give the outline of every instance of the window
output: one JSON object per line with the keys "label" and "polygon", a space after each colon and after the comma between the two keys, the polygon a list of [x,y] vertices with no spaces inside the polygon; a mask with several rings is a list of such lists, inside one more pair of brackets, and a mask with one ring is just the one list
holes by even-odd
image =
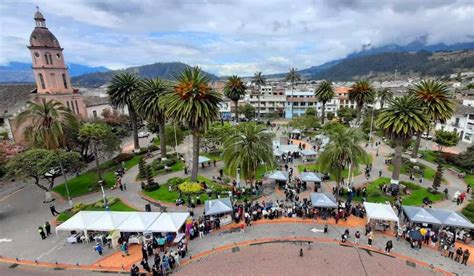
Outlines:
{"label": "window", "polygon": [[79,110],[77,100],[73,101],[75,102],[76,112],[78,114],[79,114]]}
{"label": "window", "polygon": [[47,54],[44,55],[44,56],[46,64],[49,64],[49,60]]}
{"label": "window", "polygon": [[96,118],[97,118],[97,111],[95,110],[93,110],[93,117]]}
{"label": "window", "polygon": [[53,64],[52,57],[50,53],[45,53],[45,56],[44,54],[46,64],[51,65]]}
{"label": "window", "polygon": [[66,103],[67,105],[67,107],[70,111],[71,109],[70,104],[68,100]]}
{"label": "window", "polygon": [[60,54],[56,54],[57,59],[61,59],[61,55]]}
{"label": "window", "polygon": [[57,86],[56,81],[55,74],[53,73],[51,73],[50,76],[51,85],[54,87],[55,87]]}
{"label": "window", "polygon": [[64,84],[64,88],[67,89],[68,87],[66,76],[65,74],[62,74],[63,84]]}
{"label": "window", "polygon": [[42,89],[46,89],[44,79],[42,74],[40,72],[38,75],[40,81],[41,87]]}
{"label": "window", "polygon": [[0,118],[0,126],[4,126],[5,122],[5,119],[4,118]]}

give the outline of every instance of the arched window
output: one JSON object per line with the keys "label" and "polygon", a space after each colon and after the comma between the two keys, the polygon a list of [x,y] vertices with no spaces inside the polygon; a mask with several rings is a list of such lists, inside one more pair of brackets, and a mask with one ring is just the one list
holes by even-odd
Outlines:
{"label": "arched window", "polygon": [[67,107],[70,111],[71,110],[69,101],[66,101]]}
{"label": "arched window", "polygon": [[68,87],[66,76],[65,74],[62,74],[63,84],[64,84],[64,88],[67,89]]}
{"label": "arched window", "polygon": [[48,64],[49,64],[49,61],[48,56],[46,53],[44,56],[45,59],[45,63]]}
{"label": "arched window", "polygon": [[78,105],[77,100],[73,101],[75,102],[76,109],[76,113],[79,114],[79,109]]}
{"label": "arched window", "polygon": [[55,74],[53,73],[50,74],[51,85],[54,87],[55,87],[57,86]]}
{"label": "arched window", "polygon": [[40,81],[41,87],[42,89],[46,89],[44,79],[42,74],[40,72],[38,75]]}
{"label": "arched window", "polygon": [[51,65],[53,64],[52,57],[50,53],[45,53],[45,56],[44,54],[46,64]]}

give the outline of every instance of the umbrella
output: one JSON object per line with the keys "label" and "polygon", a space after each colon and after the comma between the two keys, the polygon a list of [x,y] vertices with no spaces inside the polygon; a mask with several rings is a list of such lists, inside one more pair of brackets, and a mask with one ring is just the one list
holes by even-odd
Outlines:
{"label": "umbrella", "polygon": [[418,241],[423,240],[423,236],[422,235],[419,231],[415,230],[411,230],[413,231],[410,231],[409,236],[411,239]]}
{"label": "umbrella", "polygon": [[420,230],[420,234],[424,236],[426,235],[427,231],[425,228],[421,228]]}

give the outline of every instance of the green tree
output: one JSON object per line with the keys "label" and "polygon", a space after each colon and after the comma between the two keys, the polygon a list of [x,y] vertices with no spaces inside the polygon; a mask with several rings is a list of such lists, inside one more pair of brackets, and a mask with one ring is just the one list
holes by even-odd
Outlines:
{"label": "green tree", "polygon": [[254,123],[246,123],[238,126],[233,134],[225,140],[223,154],[223,159],[227,168],[232,175],[236,175],[238,167],[240,170],[241,174],[247,183],[254,184],[256,177],[256,171],[258,167],[263,164],[270,166],[272,166],[274,161],[272,140],[273,134],[265,131],[265,128]]}
{"label": "green tree", "polygon": [[340,126],[332,128],[328,133],[331,139],[330,143],[325,148],[318,158],[318,162],[322,171],[329,172],[335,179],[338,189],[340,188],[343,177],[342,173],[344,169],[352,166],[351,168],[357,169],[360,163],[367,160],[367,154],[360,145],[363,139],[361,133],[355,129]]}
{"label": "green tree", "polygon": [[374,89],[370,83],[366,80],[359,80],[351,86],[351,88],[349,91],[349,100],[353,101],[356,103],[357,109],[357,121],[360,122],[361,115],[362,109],[365,104],[373,102],[375,98],[375,94]]}
{"label": "green tree", "polygon": [[337,113],[338,117],[341,118],[343,123],[348,123],[355,118],[357,117],[356,112],[354,109],[347,107],[343,107],[339,109]]}
{"label": "green tree", "polygon": [[[60,165],[61,161],[64,165],[64,169],[71,171],[79,171],[84,165],[81,161],[80,154],[73,152],[55,151],[43,149],[31,149],[17,155],[10,159],[6,166],[7,176],[10,177],[15,177],[20,179],[29,178],[33,179],[35,185],[46,192],[50,192],[53,188],[55,183],[55,178],[59,175],[53,174],[49,177],[44,175]],[[40,181],[43,179],[47,179],[49,183],[45,185]]]}
{"label": "green tree", "polygon": [[318,101],[322,103],[322,109],[321,122],[324,126],[325,116],[325,109],[326,103],[335,97],[335,93],[330,81],[323,81],[317,88],[315,91],[315,95],[318,100]]}
{"label": "green tree", "polygon": [[176,146],[176,142],[179,146],[182,143],[185,137],[185,133],[179,125],[174,125],[169,124],[165,126],[166,145],[174,147]]}
{"label": "green tree", "polygon": [[317,128],[320,126],[319,120],[314,116],[303,115],[295,118],[291,120],[290,125],[294,128],[302,130],[305,130]]}
{"label": "green tree", "polygon": [[191,175],[192,181],[196,181],[199,167],[198,161],[200,145],[200,134],[209,126],[212,121],[216,120],[219,116],[219,105],[222,99],[220,94],[212,90],[209,84],[210,78],[203,73],[199,67],[185,69],[177,78],[177,82],[171,92],[166,93],[161,102],[162,105],[166,107],[165,111],[165,115],[181,123],[191,130],[193,142],[192,161],[192,166]]}
{"label": "green tree", "polygon": [[472,173],[474,170],[474,145],[472,145],[468,147],[466,151],[459,154],[456,159],[456,163],[464,168],[467,168]]}
{"label": "green tree", "polygon": [[392,183],[399,184],[399,179],[402,157],[403,148],[409,143],[411,138],[414,134],[425,130],[429,120],[417,99],[412,96],[405,96],[389,100],[389,106],[381,111],[376,121],[376,126],[385,132],[385,135],[389,137],[395,147],[395,154],[393,160]]}
{"label": "green tree", "polygon": [[107,89],[108,94],[112,104],[119,107],[127,107],[129,114],[132,128],[134,145],[134,151],[139,151],[140,147],[139,143],[137,121],[137,116],[133,100],[136,95],[140,89],[141,82],[139,78],[135,75],[131,73],[121,73],[113,77],[110,84]]}
{"label": "green tree", "polygon": [[385,102],[393,98],[393,92],[387,88],[383,88],[385,89],[380,90],[377,92],[377,96],[380,101],[380,109],[383,109]]}
{"label": "green tree", "polygon": [[148,175],[147,167],[146,164],[145,160],[143,156],[141,156],[138,161],[138,163],[139,175],[140,179],[147,179]]}
{"label": "green tree", "polygon": [[239,109],[239,113],[244,114],[245,118],[249,120],[254,118],[255,116],[255,108],[251,105],[247,103],[247,104],[238,107]]}
{"label": "green tree", "polygon": [[[289,72],[287,73],[286,78],[285,80],[290,82],[291,84],[291,92],[292,102],[293,100],[293,92],[295,83],[296,83],[301,80],[301,77],[296,68],[290,68]],[[293,104],[291,104],[291,116],[292,120],[294,116],[293,109]]]}
{"label": "green tree", "polygon": [[223,125],[220,124],[220,123],[216,123],[211,125],[203,135],[203,145],[207,146],[209,148],[218,148],[223,145],[223,143],[231,134],[235,132],[235,129],[231,124],[227,123]]}
{"label": "green tree", "polygon": [[[453,115],[456,105],[450,98],[448,88],[443,82],[434,80],[424,80],[409,89],[409,93],[413,95],[419,102],[425,110],[429,120],[427,129],[423,131],[429,131],[433,124],[440,122],[443,123]],[[417,133],[417,138],[411,157],[413,158],[417,158],[419,147],[421,142],[421,138],[422,132]]]}
{"label": "green tree", "polygon": [[266,81],[265,77],[263,76],[261,71],[257,71],[254,75],[253,80],[254,83],[257,87],[258,109],[257,114],[257,118],[260,122],[261,116],[260,112],[261,94],[261,86],[264,85],[265,85]]}
{"label": "green tree", "polygon": [[99,157],[105,155],[111,155],[120,148],[120,141],[115,135],[112,131],[110,127],[103,123],[86,123],[79,129],[79,136],[82,142],[87,143],[95,158],[96,168],[98,176],[100,181],[104,181],[103,180],[101,172],[100,167]]}
{"label": "green tree", "polygon": [[[455,132],[446,131],[442,130],[437,130],[435,136],[435,142],[438,146],[438,155],[440,156],[442,152],[444,147],[452,147],[457,145],[460,139],[459,135]],[[435,175],[435,177],[433,181],[433,188],[436,192],[440,185],[442,180],[443,172],[443,168],[442,161],[438,158],[437,163],[438,161],[437,171]]]}
{"label": "green tree", "polygon": [[158,130],[160,141],[160,150],[162,158],[166,157],[166,142],[165,127],[166,119],[164,114],[164,110],[160,104],[161,97],[171,88],[162,79],[157,78],[155,79],[146,79],[141,82],[140,89],[133,98],[133,105],[135,106],[137,113],[141,115],[148,122],[158,125]]}
{"label": "green tree", "polygon": [[329,121],[331,121],[335,116],[336,115],[332,112],[328,112],[326,116]]}
{"label": "green tree", "polygon": [[305,114],[303,115],[317,117],[317,113],[315,108],[310,107],[305,110]]}
{"label": "green tree", "polygon": [[224,90],[224,95],[232,101],[234,102],[234,104],[235,120],[238,121],[238,111],[239,113],[238,106],[238,101],[242,99],[245,96],[246,92],[246,87],[243,82],[241,78],[236,75],[232,75],[234,76],[229,77],[225,85]]}

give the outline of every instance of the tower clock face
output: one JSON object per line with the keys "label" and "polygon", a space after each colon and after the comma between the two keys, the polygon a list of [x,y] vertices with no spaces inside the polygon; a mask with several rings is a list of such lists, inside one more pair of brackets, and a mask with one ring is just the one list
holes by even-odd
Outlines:
{"label": "tower clock face", "polygon": [[34,53],[35,57],[39,57],[39,53],[37,52]]}

